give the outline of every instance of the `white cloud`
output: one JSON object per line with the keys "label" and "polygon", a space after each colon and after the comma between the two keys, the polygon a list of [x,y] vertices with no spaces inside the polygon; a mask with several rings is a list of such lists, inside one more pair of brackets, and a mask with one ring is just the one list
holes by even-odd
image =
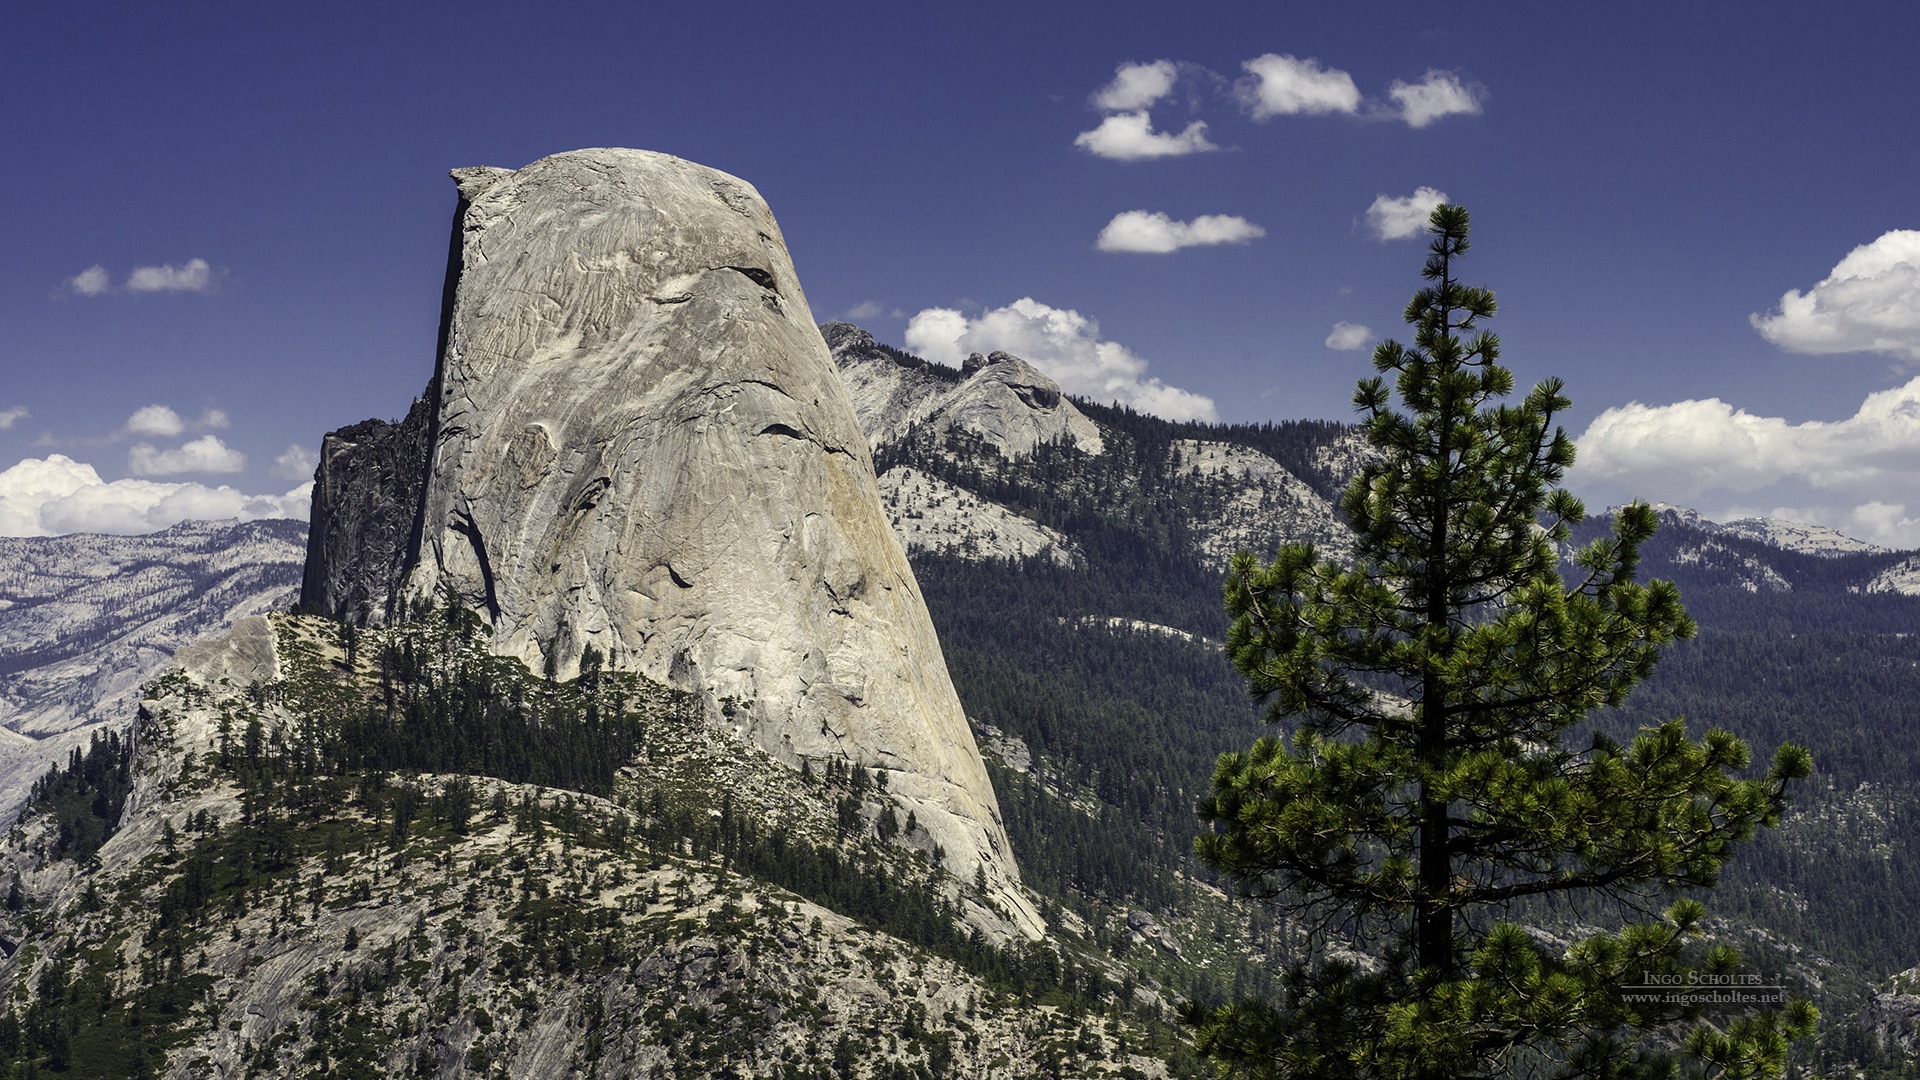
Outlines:
{"label": "white cloud", "polygon": [[1322,67],[1318,60],[1269,53],[1243,63],[1242,67],[1250,74],[1237,85],[1241,102],[1254,120],[1264,120],[1277,115],[1357,113],[1361,103],[1361,95],[1351,76],[1345,71]]}
{"label": "white cloud", "polygon": [[925,358],[958,367],[970,352],[1004,351],[1019,356],[1058,382],[1064,391],[1100,402],[1115,402],[1170,419],[1217,419],[1217,410],[1212,400],[1144,376],[1149,362],[1117,342],[1100,340],[1098,322],[1072,310],[1052,307],[1024,297],[1007,306],[990,310],[971,320],[956,309],[928,308],[914,315],[905,330],[906,347]]}
{"label": "white cloud", "polygon": [[97,296],[108,292],[111,287],[110,277],[103,265],[95,264],[82,271],[64,283],[68,291],[75,295],[84,296]]}
{"label": "white cloud", "polygon": [[23,406],[15,406],[0,411],[0,430],[7,430],[12,428],[16,422],[30,415],[28,409]]}
{"label": "white cloud", "polygon": [[1891,230],[1867,244],[1854,248],[1824,279],[1803,293],[1792,289],[1782,296],[1777,312],[1750,314],[1750,322],[1768,341],[1791,352],[1814,354],[1872,352],[1920,362],[1920,230]]}
{"label": "white cloud", "polygon": [[865,300],[854,305],[843,313],[843,318],[856,321],[870,319],[885,313],[886,309],[885,305],[875,300]]}
{"label": "white cloud", "polygon": [[76,532],[134,534],[156,531],[190,519],[307,518],[310,512],[311,482],[281,495],[247,495],[231,488],[133,479],[105,483],[92,466],[54,453],[43,459],[25,459],[0,473],[0,536],[40,536]]}
{"label": "white cloud", "polygon": [[[1920,377],[1904,385],[1870,394],[1853,416],[1841,420],[1799,422],[1749,413],[1715,397],[1652,407],[1638,402],[1604,410],[1578,440],[1580,458],[1574,475],[1583,483],[1606,483],[1655,500],[1697,505],[1702,498],[1751,505],[1754,493],[1771,493],[1776,506],[1788,498],[1802,503],[1771,515],[1828,525],[1868,540],[1908,547],[1920,545],[1920,527],[1910,520],[1906,507],[1920,507]],[[1819,505],[1805,505],[1804,491],[1825,492]]]}
{"label": "white cloud", "polygon": [[1207,125],[1204,121],[1194,120],[1177,135],[1154,131],[1147,111],[1135,111],[1106,116],[1095,129],[1080,133],[1073,144],[1098,156],[1116,160],[1140,160],[1188,155],[1219,149],[1207,137]]}
{"label": "white cloud", "polygon": [[1265,235],[1264,228],[1238,216],[1224,215],[1203,215],[1190,222],[1175,221],[1165,213],[1134,210],[1119,213],[1101,230],[1095,245],[1099,250],[1113,252],[1167,253],[1188,247],[1227,244],[1242,244]]}
{"label": "white cloud", "polygon": [[217,408],[206,408],[203,412],[196,426],[202,429],[224,429],[230,426],[230,417],[225,411]]}
{"label": "white cloud", "polygon": [[186,431],[186,423],[173,409],[163,404],[151,404],[136,410],[128,419],[123,427],[123,433],[161,437],[173,437]]}
{"label": "white cloud", "polygon": [[73,295],[92,297],[117,292],[139,293],[168,292],[210,293],[216,290],[212,268],[206,260],[194,257],[183,264],[135,267],[123,285],[117,288],[112,284],[111,276],[103,265],[97,264],[62,282],[64,291]]}
{"label": "white cloud", "polygon": [[1113,80],[1092,96],[1091,103],[1095,109],[1107,112],[1120,112],[1146,109],[1171,93],[1178,73],[1177,67],[1172,61],[1163,59],[1147,63],[1124,63],[1118,66]]}
{"label": "white cloud", "polygon": [[1324,343],[1327,348],[1339,351],[1353,351],[1363,348],[1374,336],[1370,328],[1364,325],[1341,321],[1335,323]]}
{"label": "white cloud", "polygon": [[229,473],[241,471],[245,466],[245,455],[227,446],[216,436],[210,434],[171,449],[160,450],[147,443],[136,444],[128,450],[129,469],[138,476],[173,475],[184,473]]}
{"label": "white cloud", "polygon": [[317,465],[317,458],[314,451],[296,443],[289,445],[285,451],[276,457],[270,474],[276,478],[287,480],[299,480],[311,478]]}
{"label": "white cloud", "polygon": [[1411,238],[1423,234],[1434,209],[1450,200],[1447,194],[1430,186],[1420,186],[1412,195],[1396,198],[1380,193],[1366,211],[1366,225],[1376,238],[1384,241]]}
{"label": "white cloud", "polygon": [[170,264],[134,268],[124,287],[131,292],[211,292],[213,286],[211,268],[204,259],[194,258],[179,266]]}
{"label": "white cloud", "polygon": [[1428,70],[1418,84],[1394,80],[1387,93],[1397,106],[1395,115],[1414,128],[1422,128],[1445,116],[1480,113],[1484,95],[1480,89],[1468,85],[1455,75],[1437,70]]}

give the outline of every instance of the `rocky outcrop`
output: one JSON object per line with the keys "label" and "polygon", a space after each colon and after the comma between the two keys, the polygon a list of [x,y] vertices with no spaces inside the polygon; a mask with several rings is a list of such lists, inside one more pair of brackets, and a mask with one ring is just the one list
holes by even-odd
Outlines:
{"label": "rocky outcrop", "polygon": [[1884,1050],[1911,1055],[1920,1050],[1920,966],[1895,974],[1885,986],[1870,999],[1860,1013],[1859,1022],[1863,1029],[1877,1039]]}
{"label": "rocky outcrop", "polygon": [[432,407],[425,398],[416,401],[404,420],[396,423],[373,419],[329,433],[324,438],[313,491],[313,521],[321,525],[310,530],[301,597],[303,606],[339,619],[378,624],[391,617],[394,590],[411,558],[430,443]]}
{"label": "rocky outcrop", "polygon": [[1862,591],[1870,593],[1892,593],[1904,595],[1920,595],[1920,556],[1910,556],[1894,563],[1876,574],[1862,587]]}
{"label": "rocky outcrop", "polygon": [[1222,564],[1240,549],[1269,554],[1282,542],[1312,541],[1324,556],[1344,559],[1354,539],[1331,504],[1272,457],[1249,448],[1225,442],[1184,439],[1172,443],[1174,469],[1179,474],[1222,485],[1228,496],[1219,512],[1191,522],[1198,549],[1209,559]]}
{"label": "rocky outcrop", "polygon": [[1043,557],[1059,566],[1070,568],[1085,564],[1075,545],[1062,534],[974,493],[909,466],[897,465],[879,477],[881,495],[895,532],[909,553],[929,551],[983,561]]}
{"label": "rocky outcrop", "polygon": [[[711,716],[788,764],[838,759],[881,771],[960,876],[985,875],[1013,927],[1037,935],[1041,923],[1021,891],[994,796],[954,692],[923,599],[881,508],[866,438],[809,310],[775,220],[751,185],[668,155],[605,148],[554,155],[520,170],[457,169],[461,198],[438,366],[429,390],[433,432],[406,569],[388,606],[452,595],[485,618],[495,651],[569,678],[590,646],[612,663],[704,696]],[[326,611],[378,604],[379,554],[369,564],[320,566]],[[405,433],[383,433],[342,459],[352,473],[391,448],[399,471]],[[377,509],[346,484],[345,503],[367,507],[364,527],[383,537],[406,492]],[[355,550],[316,500],[315,530],[334,553]]]}
{"label": "rocky outcrop", "polygon": [[878,345],[868,332],[846,323],[830,323],[821,328],[851,396],[863,429],[876,449],[896,441],[914,427],[940,433],[959,432],[978,437],[1007,458],[1029,455],[1042,443],[1063,443],[1091,454],[1100,454],[1105,446],[1098,426],[1065,397],[1055,382],[1023,360],[1003,352],[970,356],[960,372]]}

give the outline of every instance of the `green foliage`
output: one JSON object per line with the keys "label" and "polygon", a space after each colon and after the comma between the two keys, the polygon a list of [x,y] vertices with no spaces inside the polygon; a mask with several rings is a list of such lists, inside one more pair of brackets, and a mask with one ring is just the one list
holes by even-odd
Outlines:
{"label": "green foliage", "polygon": [[[1227,579],[1228,651],[1254,691],[1294,732],[1221,757],[1202,815],[1215,829],[1195,842],[1198,856],[1256,894],[1318,922],[1320,945],[1289,972],[1280,1001],[1194,1009],[1201,1047],[1226,1066],[1253,1076],[1728,1075],[1779,1076],[1788,1040],[1812,1030],[1810,1006],[1708,1017],[1683,995],[1626,994],[1628,976],[1693,971],[1702,910],[1682,900],[1662,917],[1552,948],[1501,916],[1518,902],[1543,897],[1602,897],[1641,911],[1651,896],[1715,884],[1734,844],[1781,820],[1787,783],[1810,773],[1807,751],[1782,745],[1764,778],[1738,779],[1749,763],[1746,745],[1722,730],[1692,741],[1678,720],[1645,729],[1625,745],[1600,735],[1581,751],[1565,741],[1596,709],[1619,706],[1666,645],[1695,631],[1671,583],[1636,581],[1640,547],[1656,530],[1652,510],[1637,504],[1616,514],[1613,531],[1580,548],[1563,576],[1555,552],[1585,515],[1580,502],[1557,486],[1575,448],[1553,420],[1570,405],[1558,380],[1543,381],[1514,406],[1497,338],[1479,325],[1496,311],[1492,293],[1457,280],[1454,263],[1468,249],[1466,211],[1446,205],[1433,212],[1426,281],[1406,309],[1414,344],[1382,343],[1372,359],[1381,376],[1362,381],[1354,397],[1376,456],[1350,485],[1342,506],[1358,537],[1351,564],[1324,559],[1308,544],[1286,544],[1266,567],[1241,553]],[[1711,950],[1705,971],[1731,970],[1731,952]],[[1677,1037],[1688,1053],[1681,1064],[1661,1050]],[[1351,944],[1373,957],[1365,966],[1343,952]]]}
{"label": "green foliage", "polygon": [[43,810],[53,819],[55,831],[53,850],[56,856],[83,860],[99,849],[118,827],[120,816],[131,787],[131,748],[116,731],[103,735],[95,731],[85,753],[75,746],[65,768],[55,767],[34,784],[29,801],[29,811]]}

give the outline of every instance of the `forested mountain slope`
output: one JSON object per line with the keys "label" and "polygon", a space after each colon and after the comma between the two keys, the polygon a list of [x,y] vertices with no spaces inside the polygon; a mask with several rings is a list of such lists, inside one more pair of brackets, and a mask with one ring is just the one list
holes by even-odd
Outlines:
{"label": "forested mountain slope", "polygon": [[[1310,539],[1337,555],[1344,532],[1331,508],[1363,451],[1351,429],[1334,424],[1182,425],[1078,400],[1073,403],[1102,430],[1098,456],[1055,442],[1012,457],[971,434],[901,425],[875,451],[879,469],[907,467],[1032,520],[1083,561],[992,560],[954,550],[915,550],[912,558],[969,715],[1011,735],[1082,787],[1077,817],[1042,796],[1047,779],[1002,771],[995,775],[1028,883],[1067,907],[1094,898],[1138,904],[1177,924],[1181,883],[1191,881],[1192,807],[1220,750],[1239,748],[1267,729],[1217,646],[1227,629],[1219,597],[1227,547],[1269,552],[1280,539]],[[1620,713],[1598,721],[1619,734],[1678,715],[1743,736],[1761,763],[1785,740],[1810,746],[1818,769],[1785,826],[1749,843],[1708,905],[1759,962],[1793,967],[1828,1013],[1822,1067],[1852,1060],[1889,1075],[1914,1075],[1907,1054],[1920,1040],[1893,977],[1920,962],[1911,927],[1920,921],[1919,726],[1912,722],[1920,675],[1920,600],[1872,587],[1909,557],[1774,521],[1721,526],[1667,507],[1661,532],[1645,548],[1642,576],[1675,580],[1701,631],[1674,647]],[[1261,978],[1244,960],[1195,978],[1196,995]],[[1884,1054],[1853,1025],[1864,1008],[1890,1040]],[[1257,461],[1255,468],[1194,470],[1194,446],[1220,461]],[[1253,940],[1285,935],[1243,906]],[[1597,512],[1580,537],[1599,535],[1611,519]]]}

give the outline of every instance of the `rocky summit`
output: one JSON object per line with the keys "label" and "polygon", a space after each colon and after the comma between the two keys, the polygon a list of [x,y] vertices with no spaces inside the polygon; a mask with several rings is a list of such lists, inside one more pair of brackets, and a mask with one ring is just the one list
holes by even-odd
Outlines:
{"label": "rocky summit", "polygon": [[1024,360],[1004,352],[971,355],[959,372],[881,345],[863,328],[835,321],[820,328],[852,398],[860,422],[874,449],[899,441],[915,428],[938,434],[957,432],[980,438],[988,447],[1009,458],[1029,455],[1041,444],[1067,445],[1089,454],[1100,454],[1105,446],[1100,428],[1060,391],[1058,384]]}
{"label": "rocky summit", "polygon": [[882,509],[867,440],[804,296],[775,219],[757,192],[744,181],[666,154],[595,148],[556,155],[520,169],[456,169],[459,193],[438,362],[421,409],[400,425],[360,425],[329,435],[318,480],[303,603],[331,614],[375,623],[449,596],[483,617],[495,652],[569,679],[589,655],[701,697],[710,718],[790,766],[840,764],[878,770],[962,880],[984,876],[1004,930],[1037,936],[1042,923],[1022,892],[992,789],[952,685],[919,589]]}

